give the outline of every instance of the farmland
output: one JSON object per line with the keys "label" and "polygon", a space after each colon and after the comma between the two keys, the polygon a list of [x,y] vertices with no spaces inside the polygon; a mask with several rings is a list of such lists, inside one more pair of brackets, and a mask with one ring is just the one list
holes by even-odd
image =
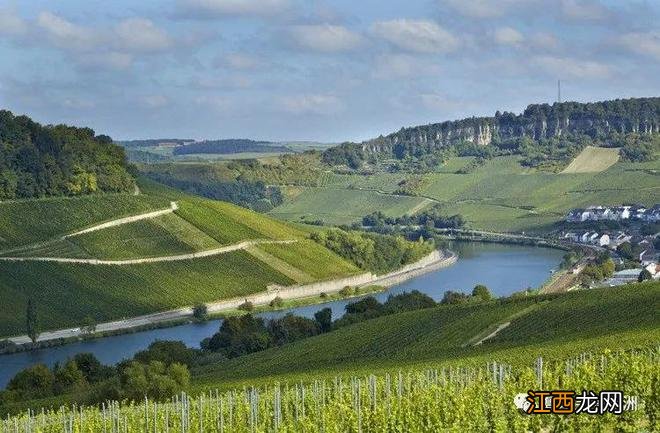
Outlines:
{"label": "farmland", "polygon": [[30,262],[0,263],[0,296],[3,300],[0,310],[0,335],[13,335],[22,333],[24,329],[24,316],[18,312],[24,311],[27,299],[32,298],[39,306],[41,326],[45,329],[79,326],[83,318],[90,316],[100,322],[150,313],[263,291],[270,282],[285,285],[292,284],[291,280],[245,252],[238,251],[217,256],[183,261],[120,266],[53,263],[49,262]]}
{"label": "farmland", "polygon": [[608,168],[614,164],[619,160],[619,151],[618,149],[587,146],[561,173],[579,173],[600,172]]}
{"label": "farmland", "polygon": [[363,216],[379,209],[389,216],[397,216],[405,214],[425,200],[420,197],[412,197],[383,194],[375,191],[331,188],[304,188],[300,194],[296,196],[294,200],[277,207],[270,214],[279,218],[294,220],[298,220],[303,216],[309,219],[320,219],[328,223],[335,224],[351,223],[358,220]]}
{"label": "farmland", "polygon": [[344,224],[359,221],[361,217],[379,209],[389,216],[397,216],[414,211],[424,197],[434,200],[440,207],[441,212],[448,215],[463,214],[470,228],[509,232],[547,232],[572,208],[596,204],[609,205],[632,203],[654,204],[660,201],[660,161],[642,163],[618,162],[600,172],[551,173],[520,166],[519,157],[505,156],[491,159],[467,173],[459,173],[460,169],[471,163],[473,157],[451,158],[433,171],[421,175],[423,182],[417,197],[381,194],[366,189],[372,188],[391,193],[397,189],[401,181],[420,176],[405,173],[364,175],[332,174],[322,187],[306,189],[290,195],[285,203],[271,211],[272,216],[298,221],[302,215],[308,220],[320,219],[332,224]]}
{"label": "farmland", "polygon": [[[654,431],[657,423],[655,406],[654,381],[658,380],[657,362],[660,356],[656,350],[629,353],[590,353],[576,359],[555,359],[540,365],[490,363],[476,368],[422,369],[330,378],[318,378],[310,382],[287,385],[272,383],[264,387],[235,389],[220,393],[216,390],[192,398],[184,394],[165,402],[145,401],[135,406],[113,402],[95,407],[70,410],[63,408],[39,414],[24,413],[0,422],[4,430],[20,433],[32,431],[60,432],[63,423],[67,431],[186,431],[191,433],[212,432],[341,432],[402,431],[417,433],[440,431],[480,432],[541,431]],[[628,395],[636,395],[642,401],[637,410],[628,410],[620,415],[593,416],[585,413],[567,416],[530,416],[520,413],[513,403],[515,396],[525,390],[538,388],[599,391],[617,389]]]}
{"label": "farmland", "polygon": [[71,198],[47,198],[43,199],[0,202],[0,250],[2,250],[44,241],[109,220],[169,207],[169,201],[156,197],[145,195],[113,194],[93,195]]}
{"label": "farmland", "polygon": [[[203,388],[225,384],[235,384],[335,374],[348,371],[359,372],[416,365],[436,365],[460,362],[481,362],[489,358],[509,362],[531,362],[540,354],[558,359],[576,351],[627,348],[657,343],[660,337],[657,306],[660,302],[660,282],[621,287],[572,292],[566,295],[493,302],[474,305],[442,306],[377,318],[342,328],[327,334],[302,340],[286,346],[230,360],[216,366],[201,367],[196,373],[196,383]],[[500,324],[509,321],[510,325],[480,346],[472,346],[468,344],[477,336],[486,335]]]}

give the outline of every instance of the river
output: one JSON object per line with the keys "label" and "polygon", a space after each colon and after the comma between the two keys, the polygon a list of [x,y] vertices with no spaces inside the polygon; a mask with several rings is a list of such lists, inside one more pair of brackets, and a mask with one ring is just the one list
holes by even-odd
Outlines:
{"label": "river", "polygon": [[[458,253],[459,259],[455,265],[426,274],[404,282],[374,296],[382,302],[389,295],[417,289],[426,294],[439,301],[446,290],[469,292],[476,284],[485,284],[495,296],[507,296],[513,292],[541,285],[557,267],[563,255],[562,251],[548,248],[486,243],[461,243],[452,244],[451,249]],[[191,347],[199,347],[199,342],[217,331],[220,321],[214,320],[203,323],[195,323],[77,342],[55,347],[0,356],[0,389],[4,388],[9,380],[19,371],[33,364],[44,363],[50,366],[82,352],[92,352],[103,364],[113,364],[130,357],[156,340],[181,340]],[[349,299],[261,314],[265,318],[279,317],[289,312],[310,317],[322,307],[332,307],[334,319],[342,315],[346,304],[356,299]]]}

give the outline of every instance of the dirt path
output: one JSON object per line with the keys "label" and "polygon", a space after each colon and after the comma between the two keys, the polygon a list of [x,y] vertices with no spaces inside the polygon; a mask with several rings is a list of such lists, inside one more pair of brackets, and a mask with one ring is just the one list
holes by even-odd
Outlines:
{"label": "dirt path", "polygon": [[510,321],[505,323],[501,324],[492,332],[474,343],[472,344],[475,346],[480,345],[485,341],[492,338],[496,335],[502,330],[506,328],[510,325]]}
{"label": "dirt path", "polygon": [[112,227],[147,219],[152,219],[167,214],[172,213],[178,209],[178,206],[176,202],[172,201],[169,208],[151,212],[126,217],[113,220],[100,224],[75,232],[63,236],[62,239],[66,239],[72,237]]}
{"label": "dirt path", "polygon": [[129,265],[150,263],[178,261],[206,257],[223,254],[234,251],[246,249],[251,246],[270,243],[279,244],[287,244],[297,242],[297,240],[252,240],[208,250],[186,254],[165,256],[138,259],[118,260],[85,259],[77,258],[53,257],[0,257],[0,261],[19,262],[24,261],[73,263],[99,265]]}

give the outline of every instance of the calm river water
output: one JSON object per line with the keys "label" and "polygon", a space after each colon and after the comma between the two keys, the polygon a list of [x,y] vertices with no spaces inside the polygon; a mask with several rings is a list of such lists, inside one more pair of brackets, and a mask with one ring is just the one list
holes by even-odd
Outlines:
{"label": "calm river water", "polygon": [[[446,290],[469,292],[477,284],[485,284],[495,296],[505,296],[516,291],[541,285],[557,267],[563,255],[561,250],[513,245],[480,243],[455,243],[451,248],[459,254],[459,260],[455,265],[426,274],[402,283],[374,296],[382,301],[389,295],[416,289],[426,294],[439,301]],[[37,363],[54,364],[82,352],[92,352],[103,364],[113,364],[130,357],[156,340],[181,340],[191,347],[199,347],[199,342],[217,331],[220,321],[216,320],[198,324],[191,324],[77,342],[56,347],[7,355],[0,355],[0,390],[20,370]],[[334,319],[343,314],[345,305],[356,299],[350,299],[261,314],[265,318],[278,317],[290,312],[309,317],[323,307],[332,307]]]}

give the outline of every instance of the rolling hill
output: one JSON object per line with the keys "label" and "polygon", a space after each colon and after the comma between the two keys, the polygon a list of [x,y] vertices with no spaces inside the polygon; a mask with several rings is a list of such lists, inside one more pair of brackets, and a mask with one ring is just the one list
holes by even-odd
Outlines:
{"label": "rolling hill", "polygon": [[[145,180],[140,182],[141,195],[118,194],[17,201],[0,203],[0,221],[6,222],[0,232],[0,295],[4,301],[0,307],[0,337],[24,333],[24,316],[27,300],[31,299],[38,305],[41,330],[79,325],[87,315],[99,322],[183,307],[264,291],[269,284],[288,285],[359,273],[358,268],[321,246],[307,242],[307,233],[288,224],[227,203],[194,197]],[[251,254],[242,244],[248,241],[265,254]],[[291,248],[278,247],[267,242],[289,241]],[[282,264],[296,272],[282,273]]]}
{"label": "rolling hill", "polygon": [[[553,359],[560,359],[585,351],[607,349],[613,350],[655,345],[660,337],[657,310],[660,303],[660,282],[654,282],[620,287],[576,291],[561,295],[492,301],[483,304],[441,306],[382,317],[347,326],[334,331],[279,347],[202,367],[194,371],[194,380],[198,388],[239,386],[247,383],[254,384],[334,376],[338,374],[356,374],[445,365],[480,365],[488,361],[530,365],[540,355]],[[510,323],[479,345],[473,345],[506,323]]]}

